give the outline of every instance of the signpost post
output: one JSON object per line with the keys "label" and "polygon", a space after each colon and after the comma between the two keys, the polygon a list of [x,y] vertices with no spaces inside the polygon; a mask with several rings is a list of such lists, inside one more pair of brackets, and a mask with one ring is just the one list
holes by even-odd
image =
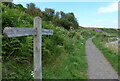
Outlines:
{"label": "signpost post", "polygon": [[28,36],[34,36],[34,79],[36,80],[40,79],[38,80],[42,80],[42,48],[41,50],[42,46],[41,48],[42,44],[42,35],[53,35],[53,30],[42,29],[42,19],[39,17],[35,17],[34,20],[34,28],[24,28],[10,27],[5,27],[5,30],[4,28],[3,32],[6,37],[13,37]]}

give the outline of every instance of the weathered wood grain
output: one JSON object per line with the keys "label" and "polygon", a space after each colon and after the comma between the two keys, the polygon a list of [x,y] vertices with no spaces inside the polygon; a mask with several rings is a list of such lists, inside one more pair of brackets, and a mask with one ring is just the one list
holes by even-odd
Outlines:
{"label": "weathered wood grain", "polygon": [[42,80],[42,52],[41,48],[42,44],[42,22],[41,18],[37,17],[35,17],[34,22],[34,28],[35,28],[37,32],[35,33],[38,35],[34,36],[34,79],[36,80],[37,79]]}
{"label": "weathered wood grain", "polygon": [[42,35],[53,35],[53,30],[43,29],[42,30]]}
{"label": "weathered wood grain", "polygon": [[33,28],[23,28],[9,27],[5,27],[4,31],[3,32],[5,36],[10,37],[16,37],[25,36],[29,36],[36,35],[36,30]]}
{"label": "weathered wood grain", "polygon": [[[23,28],[9,27],[5,27],[4,31],[3,32],[5,36],[10,37],[14,37],[27,36],[32,36],[36,35],[36,29],[32,28]],[[42,30],[42,35],[53,35],[53,30],[43,29]]]}
{"label": "weathered wood grain", "polygon": [[43,29],[42,28],[42,19],[39,17],[35,17],[34,20],[34,28],[24,28],[10,27],[6,27],[3,32],[5,36],[9,37],[13,37],[28,36],[34,36],[34,81],[39,81],[37,80],[42,81],[42,35],[53,35],[53,30]]}

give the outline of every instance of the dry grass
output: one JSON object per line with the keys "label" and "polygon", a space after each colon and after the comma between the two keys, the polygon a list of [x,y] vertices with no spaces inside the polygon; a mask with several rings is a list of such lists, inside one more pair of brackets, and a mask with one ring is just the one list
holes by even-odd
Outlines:
{"label": "dry grass", "polygon": [[120,44],[118,46],[118,43],[107,43],[106,42],[105,47],[118,54],[118,48]]}

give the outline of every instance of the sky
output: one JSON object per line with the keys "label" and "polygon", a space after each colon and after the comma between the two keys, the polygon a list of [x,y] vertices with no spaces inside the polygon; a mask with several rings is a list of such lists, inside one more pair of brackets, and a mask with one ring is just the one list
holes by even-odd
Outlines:
{"label": "sky", "polygon": [[[118,2],[34,2],[37,8],[40,8],[43,12],[45,9],[46,8],[51,8],[55,10],[56,11],[62,11],[66,13],[73,12],[78,21],[78,22],[80,26],[89,27],[95,27],[110,28],[118,28]],[[25,7],[27,6],[25,5],[31,2],[16,2],[14,1],[15,4],[21,4]]]}

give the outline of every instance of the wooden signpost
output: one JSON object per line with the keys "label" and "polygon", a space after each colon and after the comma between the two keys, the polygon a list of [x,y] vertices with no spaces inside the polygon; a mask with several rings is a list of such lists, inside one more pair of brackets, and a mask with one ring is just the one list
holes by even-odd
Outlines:
{"label": "wooden signpost", "polygon": [[35,17],[34,20],[34,28],[24,28],[10,27],[6,27],[3,32],[5,36],[9,37],[13,37],[28,36],[34,36],[34,79],[37,80],[35,79],[39,80],[38,79],[42,80],[42,48],[41,50],[42,42],[42,35],[53,35],[53,31],[52,30],[42,29],[42,19],[39,17]]}

